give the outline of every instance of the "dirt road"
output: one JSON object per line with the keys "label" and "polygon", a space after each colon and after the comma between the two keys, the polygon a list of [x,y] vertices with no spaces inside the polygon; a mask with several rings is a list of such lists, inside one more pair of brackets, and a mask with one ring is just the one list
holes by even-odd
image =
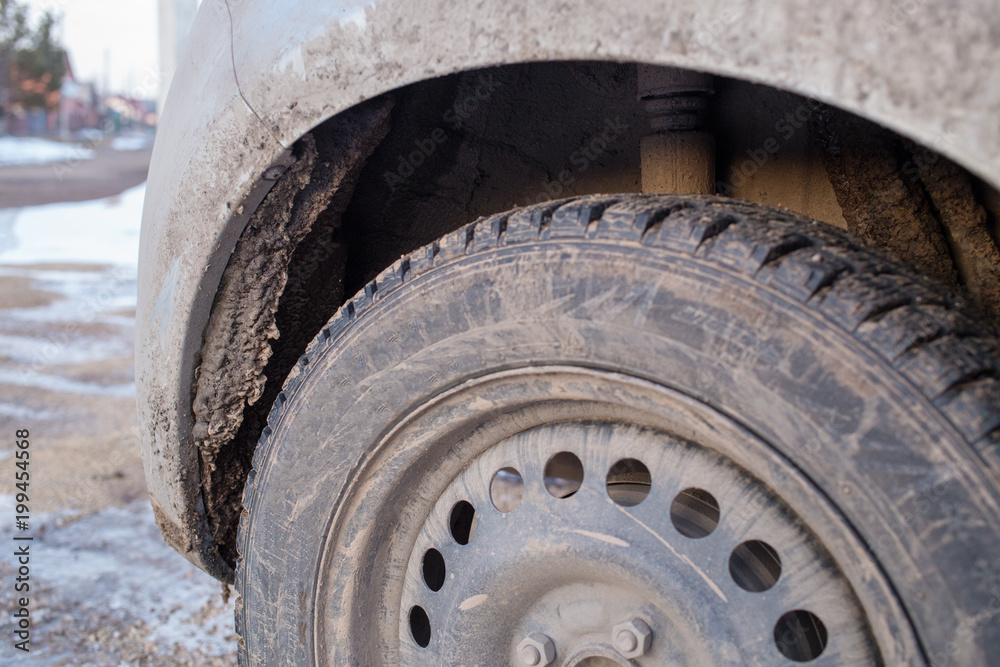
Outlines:
{"label": "dirt road", "polygon": [[78,160],[60,163],[0,167],[0,209],[48,204],[52,203],[84,201],[113,196],[142,183],[146,180],[152,148],[130,151],[115,151],[105,142],[95,148],[98,156],[92,160]]}

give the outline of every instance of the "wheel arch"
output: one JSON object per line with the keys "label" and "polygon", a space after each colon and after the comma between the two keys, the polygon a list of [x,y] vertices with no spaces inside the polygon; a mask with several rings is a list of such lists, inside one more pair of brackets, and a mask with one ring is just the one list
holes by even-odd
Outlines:
{"label": "wheel arch", "polygon": [[[342,115],[360,103],[411,83],[479,67],[545,61],[576,60],[631,61],[688,68],[760,83],[824,101],[895,130],[950,157],[997,188],[1000,182],[1000,130],[992,121],[1000,112],[1000,75],[988,9],[969,0],[942,21],[939,8],[919,3],[871,9],[862,0],[834,7],[807,0],[786,0],[766,6],[720,0],[695,7],[679,2],[591,0],[582,11],[553,0],[496,6],[468,3],[460,12],[448,1],[295,3],[294,9],[257,0],[211,0],[202,6],[190,41],[193,45],[173,82],[150,172],[141,241],[136,365],[143,456],[156,515],[168,542],[216,578],[231,579],[231,568],[220,553],[203,487],[216,461],[199,456],[197,429],[225,433],[233,414],[222,412],[218,423],[200,423],[193,410],[213,314],[220,312],[220,283],[238,241],[279,176],[294,162],[291,150],[298,140],[334,117],[347,119],[347,128],[365,120]],[[224,403],[243,405],[248,397],[262,400],[258,378],[244,376],[241,391],[218,382]],[[245,327],[246,339],[267,345],[266,331]]]}

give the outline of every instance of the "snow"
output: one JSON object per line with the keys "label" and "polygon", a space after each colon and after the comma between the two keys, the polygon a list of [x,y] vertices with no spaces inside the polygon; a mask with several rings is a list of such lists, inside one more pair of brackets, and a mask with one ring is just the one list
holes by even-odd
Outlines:
{"label": "snow", "polygon": [[[46,345],[45,356],[49,363],[56,365],[80,364],[113,358],[121,354],[121,344],[112,338],[101,337],[83,338],[73,335],[64,335],[60,337],[53,336],[42,339]],[[30,364],[38,350],[39,338],[28,330],[15,334],[0,331],[0,349],[4,350],[4,355],[10,360]],[[17,328],[20,323],[15,320],[4,324],[11,328]],[[71,340],[73,344],[66,344]]]}
{"label": "snow", "polygon": [[59,376],[58,370],[69,365],[102,361],[130,354],[133,343],[131,310],[135,308],[139,231],[145,188],[143,184],[114,197],[92,201],[0,210],[0,276],[28,277],[33,288],[54,294],[59,298],[48,305],[3,310],[0,346],[8,360],[6,369],[0,369],[0,383],[25,388],[96,396],[125,397],[134,394],[134,384],[85,382]]}
{"label": "snow", "polygon": [[26,387],[57,392],[73,393],[124,398],[129,398],[135,395],[135,383],[111,385],[77,381],[50,374],[42,373],[34,370],[24,369],[12,372],[0,369],[0,385]]}
{"label": "snow", "polygon": [[123,134],[113,138],[111,142],[111,148],[116,151],[134,151],[143,150],[150,147],[153,139],[148,135],[134,134]]}
{"label": "snow", "polygon": [[90,160],[96,158],[96,152],[78,144],[59,142],[41,138],[29,137],[14,137],[6,136],[0,138],[0,166],[43,164],[69,161]]}
{"label": "snow", "polygon": [[[20,405],[10,403],[0,402],[0,416],[4,416],[13,417],[20,420],[48,420],[56,418],[60,415],[56,411],[36,410]],[[0,461],[13,456],[13,450],[7,450],[5,451],[0,451]]]}
{"label": "snow", "polygon": [[62,203],[21,209],[14,217],[12,229],[5,236],[0,229],[0,264],[15,265],[42,263],[85,263],[135,267],[137,265],[139,233],[145,189],[145,183],[112,198],[76,203]]}
{"label": "snow", "polygon": [[[27,279],[32,288],[56,295],[51,304],[0,309],[0,422],[33,423],[33,452],[32,503],[43,502],[35,496],[54,496],[53,512],[32,511],[30,523],[31,551],[32,653],[16,652],[11,641],[0,642],[0,664],[65,665],[176,664],[233,665],[236,640],[233,628],[234,598],[223,604],[220,585],[165,544],[150,507],[139,486],[116,490],[114,481],[108,482],[109,501],[90,506],[86,494],[103,492],[105,480],[130,479],[130,471],[141,473],[133,426],[106,426],[107,415],[121,415],[122,397],[134,401],[135,387],[129,366],[133,349],[139,229],[145,188],[141,185],[109,199],[0,210],[0,276]],[[70,492],[50,493],[45,471],[64,470],[74,477],[75,436],[106,436],[110,450],[95,453],[107,461],[97,476],[86,475]],[[0,581],[14,581],[13,558],[0,558]],[[0,589],[0,609],[14,609],[13,586]],[[0,494],[0,516],[13,517],[14,497]],[[13,544],[14,524],[0,521],[0,543]],[[12,638],[15,623],[9,613],[0,619],[0,636]],[[13,450],[0,442],[0,467],[10,469]]]}
{"label": "snow", "polygon": [[[138,501],[124,508],[112,507],[85,517],[68,510],[33,514],[31,520],[33,589],[48,592],[43,596],[36,593],[35,598],[48,603],[35,609],[35,620],[43,626],[49,618],[58,623],[60,611],[69,610],[77,618],[96,616],[112,621],[140,622],[149,632],[148,639],[166,649],[178,644],[191,652],[211,656],[221,656],[231,652],[236,638],[231,632],[235,600],[222,604],[219,583],[182,558],[165,543],[156,524],[148,501]],[[14,496],[0,494],[1,516],[14,516]],[[0,528],[0,536],[6,544],[12,544],[13,530],[6,525]],[[12,658],[16,655],[5,641],[0,657]],[[44,637],[45,627],[36,629],[37,636]]]}
{"label": "snow", "polygon": [[0,265],[0,277],[17,276],[30,279],[34,288],[57,294],[65,298],[45,306],[5,310],[7,329],[12,327],[26,330],[30,333],[38,328],[37,324],[54,323],[72,324],[83,321],[89,323],[95,322],[115,326],[132,326],[133,318],[117,314],[136,308],[136,267],[123,265],[112,267],[98,265],[95,271],[53,271],[32,267],[13,267]]}

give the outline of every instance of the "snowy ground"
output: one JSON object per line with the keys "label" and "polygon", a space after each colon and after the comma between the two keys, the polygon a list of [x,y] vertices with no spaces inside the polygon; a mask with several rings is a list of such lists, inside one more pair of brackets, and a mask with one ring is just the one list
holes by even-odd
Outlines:
{"label": "snowy ground", "polygon": [[15,137],[5,136],[0,138],[0,166],[19,165],[44,164],[57,162],[90,160],[96,157],[96,152],[80,144],[59,142],[43,138],[29,137]]}
{"label": "snowy ground", "polygon": [[111,149],[117,151],[136,151],[145,149],[151,147],[153,138],[151,134],[135,132],[136,133],[124,133],[117,136],[111,140]]}
{"label": "snowy ground", "polygon": [[[123,508],[113,507],[91,514],[69,511],[36,514],[31,562],[33,578],[33,648],[31,654],[22,654],[11,647],[12,623],[1,625],[0,663],[6,664],[63,665],[180,665],[235,664],[232,601],[223,604],[219,584],[183,560],[163,542],[147,501],[139,500]],[[12,495],[0,497],[0,516],[14,516]],[[0,529],[0,542],[14,546],[11,528]],[[1,568],[6,582],[14,581],[13,567]],[[4,596],[4,609],[15,609],[13,596]]]}
{"label": "snowy ground", "polygon": [[[106,200],[0,210],[0,435],[0,554],[0,635],[0,664],[77,665],[234,665],[233,600],[223,603],[221,585],[189,564],[163,542],[148,505],[137,444],[132,351],[138,230],[144,189],[143,185]],[[26,655],[12,648],[14,593],[14,484],[13,432],[25,428],[31,430],[30,528],[18,535],[33,535],[31,571],[32,651]]]}

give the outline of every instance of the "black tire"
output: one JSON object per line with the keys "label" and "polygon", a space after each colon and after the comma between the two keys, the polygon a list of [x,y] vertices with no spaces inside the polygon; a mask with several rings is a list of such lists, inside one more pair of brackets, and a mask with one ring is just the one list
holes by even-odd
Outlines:
{"label": "black tire", "polygon": [[[595,420],[629,412],[629,422],[717,449],[712,440],[724,428],[735,434],[719,450],[801,519],[857,599],[871,634],[874,663],[988,664],[1000,651],[1000,464],[1000,386],[997,342],[942,289],[830,227],[775,210],[719,198],[628,195],[584,198],[535,206],[480,220],[395,263],[341,309],[311,345],[285,384],[254,457],[239,528],[237,627],[241,664],[378,664],[414,660],[401,603],[409,554],[441,491],[490,443],[470,445],[492,428],[504,438],[546,421],[531,411],[532,396],[572,406],[576,375],[607,379],[587,405]],[[510,648],[481,629],[479,649],[486,664],[506,663]],[[737,646],[732,662],[757,660],[775,647],[765,636],[760,647]],[[639,384],[668,397],[660,408],[641,408]],[[459,655],[453,641],[422,664]],[[709,430],[683,405],[719,421]],[[785,592],[772,603],[791,605],[799,593]],[[565,384],[532,377],[567,372]],[[488,383],[515,372],[519,382]],[[745,438],[758,445],[732,446],[732,438]]]}

